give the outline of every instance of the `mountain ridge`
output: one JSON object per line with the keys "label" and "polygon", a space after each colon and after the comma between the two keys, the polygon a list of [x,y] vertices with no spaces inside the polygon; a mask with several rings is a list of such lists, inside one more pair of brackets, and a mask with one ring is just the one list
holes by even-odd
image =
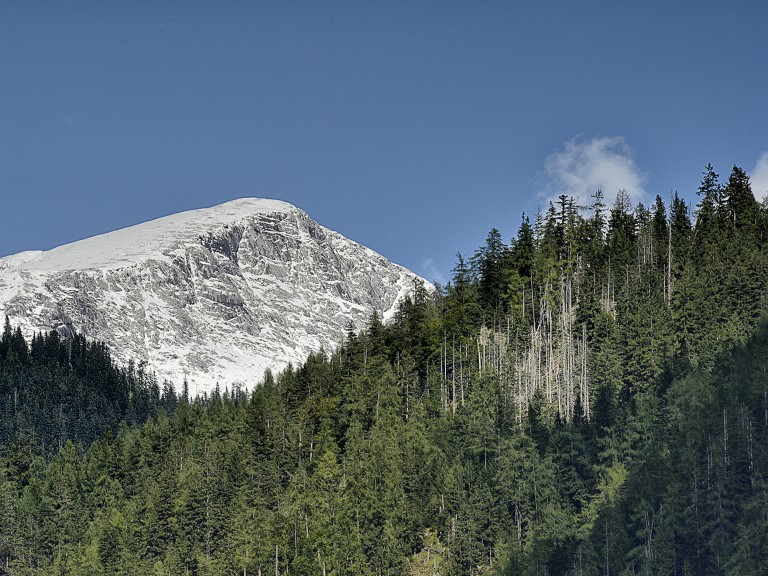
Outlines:
{"label": "mountain ridge", "polygon": [[[306,215],[304,211],[284,201],[256,198],[239,198],[212,207],[183,211],[61,245],[48,250],[30,250],[0,258],[0,270],[15,267],[44,270],[72,270],[86,268],[105,268],[125,266],[158,256],[158,251],[164,246],[151,245],[153,241],[158,244],[165,243],[168,247],[181,241],[194,239],[199,233],[198,225],[227,225],[254,214],[285,213],[300,213]],[[105,259],[109,254],[108,248],[112,249],[113,260]],[[95,245],[100,249],[94,253]]]}
{"label": "mountain ridge", "polygon": [[318,224],[302,210],[278,200],[243,198],[205,209],[183,212],[42,251],[26,251],[0,259],[0,309],[27,334],[54,329],[64,333],[76,331],[109,344],[119,362],[143,362],[159,376],[180,385],[185,378],[197,392],[219,385],[253,387],[267,368],[278,370],[322,348],[329,349],[337,345],[350,323],[358,330],[374,309],[387,320],[417,281],[428,287],[429,283],[366,247]]}

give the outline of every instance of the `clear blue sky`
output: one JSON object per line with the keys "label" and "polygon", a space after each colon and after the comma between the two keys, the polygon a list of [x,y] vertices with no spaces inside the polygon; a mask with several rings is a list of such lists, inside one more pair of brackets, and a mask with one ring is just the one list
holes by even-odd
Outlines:
{"label": "clear blue sky", "polygon": [[547,197],[563,191],[586,195],[601,185],[609,197],[621,186],[644,202],[676,190],[691,200],[707,161],[726,179],[734,162],[768,184],[768,84],[768,2],[510,1],[301,2],[293,1],[68,1],[0,0],[0,256],[28,249],[43,249],[179,211],[208,206],[241,196],[275,197],[296,204],[321,223],[432,279],[448,279],[458,251],[471,254],[495,225],[508,242],[519,226],[521,212],[546,207]]}

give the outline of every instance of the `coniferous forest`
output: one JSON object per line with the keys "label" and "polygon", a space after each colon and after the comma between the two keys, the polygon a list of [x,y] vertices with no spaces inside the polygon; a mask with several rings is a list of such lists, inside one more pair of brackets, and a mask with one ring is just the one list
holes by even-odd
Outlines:
{"label": "coniferous forest", "polygon": [[193,399],[135,366],[116,367],[104,345],[49,333],[28,341],[7,323],[0,346],[0,574],[211,575],[637,575],[768,574],[768,208],[755,201],[746,172],[736,167],[724,181],[707,165],[693,206],[677,195],[634,206],[623,191],[609,207],[598,190],[587,207],[564,195],[533,219],[525,217],[508,245],[495,228],[473,256],[458,256],[451,282],[432,293],[416,287],[387,326],[374,313],[362,333],[349,332],[339,351],[321,351],[280,374],[255,375],[252,393],[222,389]]}

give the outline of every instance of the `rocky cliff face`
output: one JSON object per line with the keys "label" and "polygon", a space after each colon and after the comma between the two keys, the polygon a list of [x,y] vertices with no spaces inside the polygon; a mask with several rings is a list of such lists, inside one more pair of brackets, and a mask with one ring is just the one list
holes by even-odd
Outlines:
{"label": "rocky cliff face", "polygon": [[317,224],[306,213],[286,203],[271,200],[241,199],[208,209],[185,212],[42,252],[30,251],[0,259],[0,310],[26,333],[56,329],[65,334],[73,330],[108,344],[119,362],[146,362],[148,369],[179,387],[186,377],[192,393],[211,389],[214,385],[251,387],[260,381],[266,368],[278,369],[303,360],[309,352],[337,347],[350,322],[360,329],[374,309],[388,319],[398,303],[422,279],[371,250]]}

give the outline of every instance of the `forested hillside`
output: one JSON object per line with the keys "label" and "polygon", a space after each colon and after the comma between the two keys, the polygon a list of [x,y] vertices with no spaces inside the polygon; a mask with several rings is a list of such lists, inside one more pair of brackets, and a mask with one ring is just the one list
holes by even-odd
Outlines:
{"label": "forested hillside", "polygon": [[121,423],[134,424],[141,423],[159,410],[172,413],[178,396],[171,383],[165,381],[161,389],[154,376],[142,366],[136,367],[132,362],[125,369],[116,366],[107,347],[101,343],[87,341],[80,334],[63,340],[56,331],[35,335],[28,344],[18,327],[14,331],[6,316],[4,329],[0,341],[0,446],[21,442],[26,443],[32,451],[42,456],[48,456],[61,450],[68,440],[85,446],[108,430],[115,433]]}
{"label": "forested hillside", "polygon": [[[44,441],[56,454],[46,462],[40,439],[9,421],[13,371],[2,371],[4,443],[0,457],[0,574],[347,574],[351,575],[466,574],[594,575],[645,574],[762,574],[768,571],[768,231],[768,211],[754,200],[746,173],[735,167],[724,184],[708,165],[695,208],[678,196],[634,207],[625,192],[608,208],[598,191],[587,209],[565,196],[532,221],[525,217],[508,246],[496,229],[470,259],[459,256],[452,281],[433,295],[417,287],[386,327],[374,313],[364,333],[349,333],[341,350],[311,355],[303,365],[266,378],[251,394],[222,392],[190,401],[182,394],[176,409],[142,410],[150,418],[141,426],[138,417],[89,445],[50,430]],[[59,356],[57,371],[39,384],[54,388],[79,370],[53,335],[35,340],[30,353],[9,328],[3,346],[7,366],[31,365],[46,346]],[[21,393],[32,399],[54,398],[48,388]],[[164,404],[156,387],[154,405]],[[72,350],[89,346],[75,339]]]}

